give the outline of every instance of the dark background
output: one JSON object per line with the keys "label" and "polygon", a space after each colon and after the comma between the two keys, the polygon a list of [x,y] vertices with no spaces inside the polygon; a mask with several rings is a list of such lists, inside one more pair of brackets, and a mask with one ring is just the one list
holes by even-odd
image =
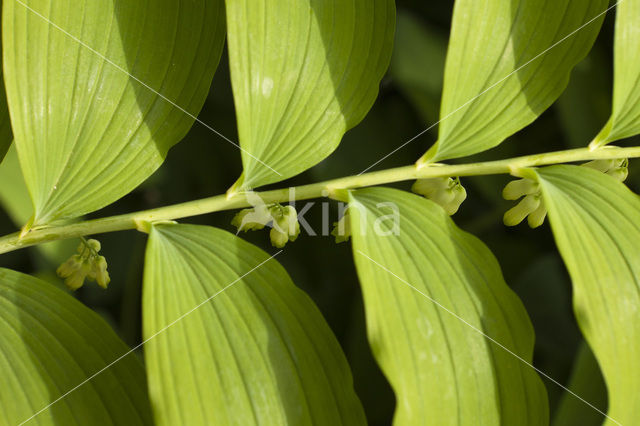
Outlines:
{"label": "dark background", "polygon": [[[278,186],[296,185],[356,174],[437,121],[442,80],[453,1],[398,1],[398,24],[394,57],[389,71],[382,83],[379,99],[365,120],[347,134],[337,151],[329,158],[307,172]],[[501,190],[509,180],[508,175],[462,179],[469,195],[455,219],[459,227],[476,235],[490,247],[500,262],[507,281],[523,300],[535,326],[536,336],[535,365],[563,384],[568,383],[574,358],[581,341],[572,313],[570,282],[554,244],[548,224],[534,231],[525,226],[506,228],[502,223],[502,215],[512,204],[501,199]],[[372,425],[390,424],[395,400],[392,391],[373,360],[367,344],[362,302],[349,243],[336,245],[331,237],[302,236],[278,257],[299,287],[307,291],[320,308],[340,342],[351,364],[357,389]],[[512,137],[499,147],[463,161],[498,159],[521,155],[586,146],[608,119],[610,108],[612,72],[613,15],[609,14],[592,53],[574,71],[569,87],[559,101],[530,126]],[[187,137],[171,151],[163,167],[138,189],[113,205],[90,216],[99,217],[156,207],[224,193],[241,173],[240,154],[236,148],[196,123]],[[104,254],[109,262],[112,282],[107,292],[90,283],[75,293],[79,299],[105,316],[128,344],[134,345],[140,341],[140,295],[145,236],[134,231],[100,235]],[[234,111],[226,55],[222,60],[200,119],[232,139],[237,140]],[[1,256],[0,266],[35,274],[62,286],[55,274],[56,263],[72,254],[66,251],[49,258],[35,248]],[[376,166],[380,169],[411,164],[435,141],[438,132],[435,128]],[[222,212],[182,221],[216,226],[229,230],[234,212]],[[248,240],[272,253],[267,231],[242,235]],[[321,208],[318,202],[305,217],[316,230],[321,230]],[[4,211],[0,211],[0,232],[5,234],[15,231],[17,226]],[[560,388],[546,379],[552,411],[563,395]],[[640,179],[632,161],[628,183],[637,193]],[[594,384],[594,402],[604,411],[603,389]],[[338,219],[337,206],[331,205],[332,222]],[[407,189],[411,186],[408,182],[396,186]]]}

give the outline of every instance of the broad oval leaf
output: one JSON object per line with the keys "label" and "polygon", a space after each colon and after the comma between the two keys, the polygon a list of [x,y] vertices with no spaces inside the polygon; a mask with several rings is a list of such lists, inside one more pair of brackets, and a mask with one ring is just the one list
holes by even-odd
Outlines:
{"label": "broad oval leaf", "polygon": [[129,348],[120,340],[106,322],[68,294],[36,278],[6,269],[0,269],[0,374],[3,383],[0,389],[0,424],[16,425],[29,420],[28,424],[49,425],[84,425],[107,424],[152,425],[151,411],[147,395],[144,368],[136,356],[131,354],[105,368],[128,352]]}
{"label": "broad oval leaf", "polygon": [[190,225],[162,225],[152,227],[146,258],[143,297],[143,332],[146,340],[145,354],[152,403],[158,424],[221,425],[285,424],[298,425],[324,424],[331,425],[360,425],[365,423],[364,413],[353,388],[350,370],[338,343],[315,305],[291,280],[282,266],[263,251],[231,234],[214,228]]}
{"label": "broad oval leaf", "polygon": [[395,391],[397,402],[394,423],[398,425],[477,425],[479,421],[486,425],[542,425],[548,423],[548,409],[545,389],[535,370],[527,364],[531,362],[534,339],[532,326],[521,302],[505,283],[496,259],[478,239],[458,229],[442,208],[430,201],[402,191],[378,188],[351,192],[349,208],[354,255],[364,297],[369,339],[374,355]]}
{"label": "broad oval leaf", "polygon": [[[0,165],[0,200],[0,205],[5,211],[17,229],[28,221],[33,213],[33,207],[24,180],[17,155],[14,145],[11,145],[6,155],[4,160]],[[73,253],[76,249],[77,245],[77,240],[70,239],[53,241],[35,246],[50,264],[54,267],[63,263],[68,259],[69,253]]]}
{"label": "broad oval leaf", "polygon": [[[12,142],[13,136],[12,137],[11,124],[8,109],[4,85],[1,66],[0,69],[0,162],[1,164],[8,149]],[[0,57],[2,56],[1,43],[0,44]],[[0,0],[0,11],[2,7],[2,3]]]}
{"label": "broad oval leaf", "polygon": [[280,181],[303,172],[328,156],[338,145],[344,133],[362,120],[377,97],[379,83],[390,62],[395,22],[395,4],[393,0],[261,0],[257,1],[227,0],[228,41],[231,73],[244,171],[242,176],[233,189],[247,189]]}
{"label": "broad oval leaf", "polygon": [[12,142],[12,137],[11,124],[7,107],[6,100],[4,93],[4,86],[2,82],[2,76],[0,72],[0,162],[1,164]]}
{"label": "broad oval leaf", "polygon": [[568,387],[574,394],[565,392],[559,401],[555,411],[552,426],[578,425],[583,426],[602,426],[602,414],[574,396],[578,395],[600,410],[605,410],[607,403],[607,390],[598,363],[588,345],[583,341],[579,347],[573,363],[572,371],[569,380]]}
{"label": "broad oval leaf", "polygon": [[[12,137],[11,124],[7,104],[5,93],[3,80],[1,70],[0,73],[0,162],[1,164],[12,142],[13,136]],[[0,56],[1,58],[1,51]]]}
{"label": "broad oval leaf", "polygon": [[[611,177],[591,169],[575,166],[555,166],[536,171],[557,244],[573,282],[574,308],[578,323],[601,367],[609,393],[609,416],[620,424],[633,424],[637,422],[640,399],[640,318],[640,244],[640,199],[623,184]],[[609,419],[608,424],[616,424]]]}
{"label": "broad oval leaf", "polygon": [[419,162],[424,163],[466,156],[492,148],[532,122],[557,99],[567,85],[572,68],[585,57],[594,42],[602,23],[608,0],[553,0],[541,2],[537,0],[456,0],[451,35],[447,58],[439,128],[439,139]]}
{"label": "broad oval leaf", "polygon": [[106,1],[84,0],[15,0],[4,3],[3,30],[5,81],[16,144],[24,174],[35,208],[34,225],[42,225],[58,219],[75,217],[104,207],[134,189],[160,166],[169,149],[186,134],[203,104],[222,50],[224,35],[224,0],[120,0]]}
{"label": "broad oval leaf", "polygon": [[615,36],[615,64],[613,96],[613,109],[611,118],[605,127],[592,143],[591,146],[600,146],[618,140],[634,136],[640,133],[640,50],[638,46],[640,42],[640,0],[623,0],[617,6],[617,16]]}

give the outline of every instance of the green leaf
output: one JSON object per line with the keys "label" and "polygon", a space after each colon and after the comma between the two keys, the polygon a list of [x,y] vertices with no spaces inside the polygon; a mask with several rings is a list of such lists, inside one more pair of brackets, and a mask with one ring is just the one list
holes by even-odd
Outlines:
{"label": "green leaf", "polygon": [[360,122],[374,103],[378,93],[378,85],[390,61],[395,23],[395,5],[393,0],[300,0],[262,1],[227,0],[228,41],[231,73],[244,171],[242,177],[234,186],[235,190],[252,188],[280,181],[298,174],[318,163],[335,150],[345,132]]}
{"label": "green leaf", "polygon": [[34,225],[42,225],[58,219],[76,217],[108,205],[134,189],[160,166],[169,149],[187,133],[204,102],[222,49],[224,36],[224,13],[222,0],[178,2],[171,0],[144,1],[140,0],[97,1],[87,0],[32,0],[28,2],[13,0],[5,3],[3,21],[5,79],[16,144],[26,182],[35,207]]}
{"label": "green leaf", "polygon": [[15,425],[25,421],[38,413],[31,423],[42,425],[80,425],[103,424],[148,425],[153,424],[147,393],[143,366],[135,355],[129,355],[109,366],[129,351],[128,347],[120,340],[106,322],[71,296],[36,278],[6,269],[0,269],[0,374],[3,382],[0,391],[0,423]]}
{"label": "green leaf", "polygon": [[[603,411],[607,403],[607,397],[606,386],[597,362],[587,343],[583,342],[580,346],[576,356],[568,387],[574,394],[578,395]],[[577,425],[584,426],[602,426],[602,415],[571,394],[565,393],[562,398],[553,419],[553,426]]]}
{"label": "green leaf", "polygon": [[0,180],[3,184],[0,185],[0,203],[16,226],[20,226],[28,221],[33,213],[33,207],[24,181],[14,144],[8,150],[5,159],[0,166]]}
{"label": "green leaf", "polygon": [[395,391],[397,402],[395,425],[437,424],[476,425],[480,419],[487,425],[541,425],[548,423],[548,409],[545,388],[531,365],[534,339],[533,329],[521,302],[505,283],[498,264],[491,252],[476,238],[458,229],[441,207],[428,200],[402,191],[378,188],[351,192],[350,206],[354,255],[365,301],[369,339],[374,355]]}
{"label": "green leaf", "polygon": [[[12,142],[13,136],[12,137],[11,125],[7,103],[1,66],[0,68],[0,162],[1,164],[8,149]],[[0,58],[2,55],[2,43],[0,43]],[[0,0],[0,11],[3,3]]]}
{"label": "green leaf", "polygon": [[507,138],[532,122],[558,98],[568,83],[571,70],[589,51],[600,29],[608,0],[558,0],[541,2],[537,0],[496,0],[492,1],[458,0],[455,5],[451,36],[446,64],[438,141],[419,162],[425,163],[467,156],[495,147]]}
{"label": "green leaf", "polygon": [[158,424],[174,425],[178,424],[201,425],[225,424],[360,425],[365,423],[363,410],[353,390],[351,374],[345,358],[333,334],[312,301],[294,285],[283,267],[261,250],[231,234],[214,228],[190,225],[163,225],[152,227],[146,258],[143,297],[143,333],[146,340],[145,353],[152,402]]}
{"label": "green leaf", "polygon": [[623,0],[617,6],[617,16],[615,36],[615,61],[612,117],[591,145],[600,146],[611,142],[640,134],[640,73],[640,50],[638,46],[640,42],[640,0]]}
{"label": "green leaf", "polygon": [[[11,145],[4,160],[0,165],[0,181],[6,184],[0,184],[0,204],[17,228],[26,223],[33,216],[33,207],[24,180],[17,155],[14,145]],[[69,253],[73,253],[78,244],[78,240],[60,240],[47,243],[40,244],[35,247],[48,260],[49,264],[55,268],[63,262],[69,257]]]}
{"label": "green leaf", "polygon": [[[13,136],[12,137],[11,124],[7,105],[1,69],[0,72],[0,162],[1,164],[12,142]],[[1,51],[0,56],[1,58]]]}
{"label": "green leaf", "polygon": [[581,330],[600,364],[609,392],[609,416],[621,424],[634,424],[637,419],[637,409],[640,405],[640,363],[640,261],[640,226],[638,222],[640,215],[640,199],[623,184],[611,177],[592,169],[575,166],[556,166],[536,171],[557,245],[568,269],[573,282],[574,310]]}

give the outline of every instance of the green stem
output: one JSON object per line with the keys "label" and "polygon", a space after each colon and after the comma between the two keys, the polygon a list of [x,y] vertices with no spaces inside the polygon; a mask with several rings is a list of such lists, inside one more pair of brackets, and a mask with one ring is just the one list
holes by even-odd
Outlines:
{"label": "green stem", "polygon": [[[257,192],[263,202],[268,204],[325,197],[336,198],[339,190],[352,189],[424,178],[502,174],[511,174],[519,176],[519,170],[531,167],[601,159],[635,158],[640,157],[640,147],[625,148],[611,147],[605,147],[596,149],[585,148],[534,155],[496,161],[454,165],[433,164],[422,166],[414,165],[373,172],[301,186],[261,192]],[[51,241],[104,233],[134,229],[144,230],[144,223],[173,220],[226,210],[231,210],[251,206],[242,192],[227,196],[221,195],[145,211],[63,225],[34,228],[22,233],[16,233],[0,238],[0,253],[3,253]]]}

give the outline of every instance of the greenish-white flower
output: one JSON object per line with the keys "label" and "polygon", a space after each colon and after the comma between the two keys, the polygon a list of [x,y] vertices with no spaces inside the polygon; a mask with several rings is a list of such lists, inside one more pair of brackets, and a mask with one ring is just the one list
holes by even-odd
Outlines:
{"label": "greenish-white flower", "polygon": [[262,230],[267,224],[273,220],[270,209],[273,206],[264,205],[259,205],[253,208],[241,210],[233,219],[231,223],[232,225],[237,227],[238,232],[243,231],[248,232],[246,231]]}
{"label": "greenish-white flower", "polygon": [[447,177],[438,178],[420,179],[416,181],[412,187],[412,191],[425,197],[438,204],[450,215],[455,214],[459,209],[462,203],[466,200],[467,194],[465,188],[461,185],[460,180]]}
{"label": "greenish-white flower", "polygon": [[273,220],[273,227],[270,232],[271,241],[273,246],[280,248],[284,247],[288,241],[295,241],[299,235],[300,231],[300,227],[298,222],[296,209],[292,206],[285,206],[275,205],[270,209]]}
{"label": "greenish-white flower", "polygon": [[624,158],[625,159],[601,160],[596,160],[588,162],[582,165],[582,166],[594,169],[613,177],[618,181],[623,182],[627,179],[628,175],[628,159]]}
{"label": "greenish-white flower", "polygon": [[95,281],[102,287],[106,289],[110,281],[110,278],[107,269],[108,265],[104,256],[97,255],[101,248],[101,244],[94,238],[89,240],[83,240],[78,247],[77,252],[61,265],[56,270],[58,276],[65,279],[65,283],[69,289],[76,290],[84,285],[85,280]]}
{"label": "greenish-white flower", "polygon": [[330,234],[335,237],[335,242],[338,243],[346,242],[350,239],[351,235],[351,221],[350,217],[349,210],[347,210],[342,217],[338,222],[334,222],[334,228]]}
{"label": "greenish-white flower", "polygon": [[509,210],[504,214],[503,221],[506,226],[516,226],[526,219],[530,228],[537,228],[543,224],[547,215],[547,210],[544,203],[539,185],[538,183],[530,179],[520,179],[511,182],[506,185],[503,191],[503,197],[507,200],[517,200],[523,198],[517,205]]}

